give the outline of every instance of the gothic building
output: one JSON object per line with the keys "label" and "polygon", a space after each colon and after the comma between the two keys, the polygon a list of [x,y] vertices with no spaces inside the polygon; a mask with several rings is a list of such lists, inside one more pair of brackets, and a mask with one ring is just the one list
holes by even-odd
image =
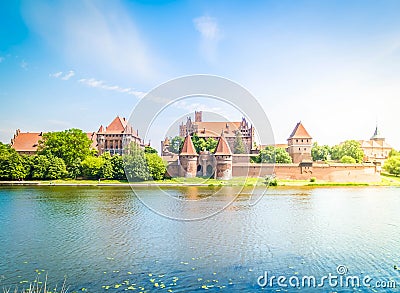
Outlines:
{"label": "gothic building", "polygon": [[101,125],[97,133],[97,147],[99,155],[105,152],[109,152],[111,155],[118,154],[122,155],[123,148],[131,142],[135,142],[143,147],[144,144],[138,134],[128,122],[126,118],[122,118],[118,116],[105,128]]}
{"label": "gothic building", "polygon": [[[194,123],[191,117],[187,117],[186,123],[182,122],[179,126],[179,136],[183,137],[187,137],[187,134],[191,135],[195,134],[199,137],[206,139],[211,138],[218,140],[220,136],[221,132],[223,132],[224,137],[228,144],[231,150],[234,150],[234,146],[236,137],[240,136],[244,144],[246,153],[250,153],[252,149],[254,140],[254,130],[253,126],[248,123],[244,117],[243,117],[241,121],[235,122],[218,122],[214,121],[208,122],[203,121],[202,115],[202,111],[195,111],[195,118]],[[162,147],[163,150],[163,144]]]}
{"label": "gothic building", "polygon": [[191,178],[197,176],[212,177],[218,179],[227,180],[232,178],[232,153],[227,142],[222,134],[218,139],[218,143],[214,154],[210,154],[209,152],[205,151],[198,154],[195,149],[190,135],[186,135],[182,149],[179,155],[179,161],[174,163],[168,167],[178,167],[178,172],[170,170],[173,173],[177,174],[181,177]]}
{"label": "gothic building", "polygon": [[[111,155],[118,154],[122,154],[123,148],[131,142],[135,142],[144,147],[144,143],[137,133],[125,118],[117,117],[105,128],[101,125],[98,131],[86,133],[87,137],[92,141],[91,147],[97,150],[99,155],[105,152],[110,152]],[[22,132],[18,129],[11,140],[11,147],[21,154],[34,155],[37,151],[38,145],[43,136],[43,132]]]}

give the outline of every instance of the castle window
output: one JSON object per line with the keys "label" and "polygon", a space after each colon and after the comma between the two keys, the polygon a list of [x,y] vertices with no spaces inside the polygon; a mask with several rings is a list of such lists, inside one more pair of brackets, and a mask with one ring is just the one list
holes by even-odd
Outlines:
{"label": "castle window", "polygon": [[308,138],[306,141],[308,142]]}
{"label": "castle window", "polygon": [[304,151],[306,151],[306,148],[304,148]]}
{"label": "castle window", "polygon": [[299,152],[301,149],[302,148],[299,148]]}
{"label": "castle window", "polygon": [[303,142],[303,139],[300,141]]}
{"label": "castle window", "polygon": [[298,142],[298,139],[296,139],[296,142]]}

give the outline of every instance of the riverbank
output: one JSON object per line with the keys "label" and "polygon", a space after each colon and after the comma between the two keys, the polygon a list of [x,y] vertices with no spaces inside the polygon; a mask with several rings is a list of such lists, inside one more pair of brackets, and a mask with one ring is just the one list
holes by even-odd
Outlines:
{"label": "riverbank", "polygon": [[[157,181],[146,181],[130,183],[125,180],[74,180],[74,179],[38,181],[0,181],[0,186],[11,186],[15,185],[22,186],[113,186],[117,187],[130,186],[265,186],[266,183],[265,178],[251,178],[237,177],[230,180],[224,180],[197,178],[176,178]],[[292,180],[276,179],[276,186],[316,186],[314,187],[323,186],[400,186],[400,177],[387,174],[381,174],[381,182],[337,182],[317,180],[313,182],[306,180]]]}

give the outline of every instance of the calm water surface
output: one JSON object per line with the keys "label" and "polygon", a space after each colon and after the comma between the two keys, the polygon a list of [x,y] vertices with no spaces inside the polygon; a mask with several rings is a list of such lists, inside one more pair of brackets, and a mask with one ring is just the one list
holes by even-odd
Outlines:
{"label": "calm water surface", "polygon": [[[395,270],[394,265],[400,266],[400,188],[288,188],[271,189],[254,208],[247,205],[248,193],[245,189],[240,197],[225,211],[207,220],[192,222],[183,222],[166,219],[147,209],[135,196],[129,188],[93,187],[54,187],[0,187],[0,288],[18,284],[19,288],[35,280],[39,271],[41,280],[48,274],[49,283],[61,285],[64,279],[69,286],[69,291],[110,292],[140,291],[155,292],[188,292],[205,291],[248,292],[262,291],[256,279],[266,271],[271,275],[295,276],[314,275],[317,279],[330,273],[337,275],[336,266],[345,265],[349,274],[362,277],[368,275],[373,279],[372,286],[377,280],[397,282],[397,289],[326,287],[318,289],[303,288],[303,291],[338,292],[364,291],[369,292],[400,292],[400,270]],[[210,188],[191,187],[187,188],[164,188],[184,196],[200,196],[209,192]],[[276,283],[269,291],[294,292],[299,289],[277,287]],[[158,197],[160,190],[147,188],[148,197]]]}

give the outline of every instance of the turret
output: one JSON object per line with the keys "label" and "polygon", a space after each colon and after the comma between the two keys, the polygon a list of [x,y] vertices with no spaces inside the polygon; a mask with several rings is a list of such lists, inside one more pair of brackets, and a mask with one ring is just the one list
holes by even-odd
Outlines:
{"label": "turret", "polygon": [[197,159],[198,155],[196,151],[190,136],[191,135],[187,134],[184,141],[182,149],[179,155],[180,166],[179,175],[181,177],[188,177],[186,178],[196,177],[197,169]]}
{"label": "turret", "polygon": [[232,153],[228,144],[222,132],[220,137],[219,138],[217,146],[215,151],[214,154],[216,161],[216,179],[228,180],[232,178]]}

